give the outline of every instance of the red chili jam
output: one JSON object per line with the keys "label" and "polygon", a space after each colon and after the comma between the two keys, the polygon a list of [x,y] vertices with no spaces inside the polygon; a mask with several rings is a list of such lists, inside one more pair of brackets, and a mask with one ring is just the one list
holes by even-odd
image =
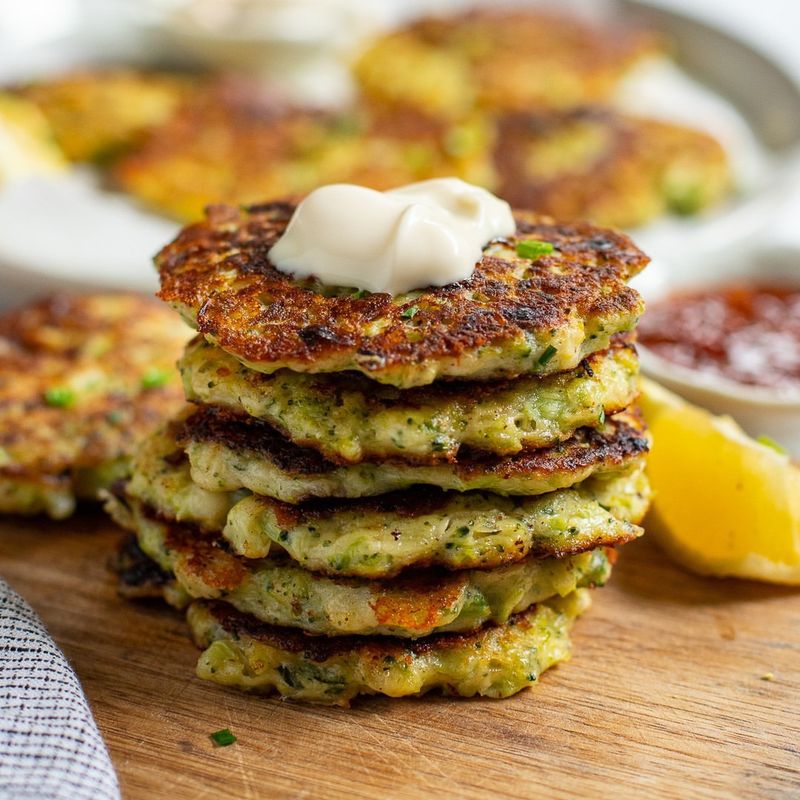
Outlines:
{"label": "red chili jam", "polygon": [[676,293],[660,301],[650,304],[639,326],[639,340],[653,352],[667,360],[686,367],[726,378],[742,384],[774,388],[800,388],[800,289],[766,285],[732,284],[696,292]]}

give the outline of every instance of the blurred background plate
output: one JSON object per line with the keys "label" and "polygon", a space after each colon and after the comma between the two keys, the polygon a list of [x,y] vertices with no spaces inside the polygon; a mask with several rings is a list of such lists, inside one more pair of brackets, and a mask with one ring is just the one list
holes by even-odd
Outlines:
{"label": "blurred background plate", "polygon": [[[640,21],[668,35],[679,68],[663,60],[643,65],[624,81],[617,99],[623,108],[708,129],[724,143],[730,153],[740,193],[718,209],[694,219],[666,218],[633,232],[638,243],[669,271],[723,274],[729,254],[762,248],[764,240],[792,244],[794,237],[790,199],[800,176],[800,90],[784,68],[739,38],[679,12],[629,0],[575,2],[565,4],[591,16],[619,16],[627,23]],[[315,25],[297,36],[299,12],[308,16],[311,3],[269,3],[284,15],[262,25],[250,24],[235,38],[211,17],[206,25],[180,23],[181,2],[147,2],[50,0],[48,22],[43,26],[40,4],[5,4],[0,35],[0,81],[52,74],[72,65],[115,63],[163,66],[166,52],[171,66],[203,62],[217,68],[229,58],[239,68],[259,59],[258,70],[273,80],[281,77],[287,89],[303,101],[346,102],[350,90],[341,57],[361,39],[399,19],[431,9],[459,9],[468,3],[366,3],[359,0],[328,0]],[[7,305],[54,288],[131,288],[153,291],[156,282],[150,262],[152,255],[179,228],[175,222],[145,211],[125,195],[108,190],[89,169],[74,169],[59,179],[34,179],[0,189],[0,304]],[[264,60],[263,53],[274,53],[274,61]]]}

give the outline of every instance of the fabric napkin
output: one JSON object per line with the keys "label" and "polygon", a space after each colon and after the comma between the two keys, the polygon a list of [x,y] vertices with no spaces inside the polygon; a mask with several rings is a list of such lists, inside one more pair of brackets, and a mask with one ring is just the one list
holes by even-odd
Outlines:
{"label": "fabric napkin", "polygon": [[107,750],[95,723],[78,679],[66,659],[30,606],[4,582],[0,579],[0,800],[117,800],[120,796],[118,782]]}

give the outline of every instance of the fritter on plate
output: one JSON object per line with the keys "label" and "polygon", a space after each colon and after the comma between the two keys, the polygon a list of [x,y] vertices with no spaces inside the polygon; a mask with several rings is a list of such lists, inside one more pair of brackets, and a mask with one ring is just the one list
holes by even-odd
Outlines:
{"label": "fritter on plate", "polygon": [[312,501],[294,506],[254,494],[232,506],[223,533],[233,551],[252,558],[278,547],[305,567],[323,573],[377,578],[390,576],[412,566],[435,565],[449,569],[494,568],[528,557],[564,557],[598,547],[625,544],[642,534],[637,525],[647,510],[650,492],[641,464],[619,473],[590,479],[575,486],[538,496],[507,498],[483,492],[449,493],[418,487],[408,491],[388,494],[374,499]]}
{"label": "fritter on plate", "polygon": [[147,131],[167,120],[191,90],[188,80],[174,75],[142,72],[129,69],[82,70],[54,78],[48,78],[21,88],[20,93],[38,106],[49,121],[57,141],[68,158],[74,161],[107,162],[140,142]]}
{"label": "fritter on plate", "polygon": [[3,141],[0,147],[0,187],[12,178],[43,174],[56,174],[66,169],[68,164],[65,158],[56,144],[47,120],[34,103],[0,89],[0,130],[2,130]]}
{"label": "fritter on plate", "polygon": [[663,121],[632,117],[603,107],[581,107],[572,109],[507,115],[497,120],[498,133],[494,149],[494,161],[498,177],[497,193],[515,206],[534,209],[562,220],[589,219],[598,224],[633,228],[665,213],[693,214],[719,203],[732,189],[732,180],[727,155],[718,141],[706,133]]}
{"label": "fritter on plate", "polygon": [[544,107],[563,108],[607,98],[630,67],[662,48],[654,34],[620,25],[595,24],[575,16],[534,9],[480,9],[456,16],[424,18],[376,39],[355,63],[355,74],[364,95],[374,106],[426,114],[433,117],[459,118],[477,108],[492,111],[524,111]]}
{"label": "fritter on plate", "polygon": [[[519,212],[515,238],[490,242],[469,280],[395,296],[332,289],[313,280],[299,281],[276,269],[269,260],[268,251],[282,234],[296,207],[289,203],[273,203],[241,209],[224,206],[211,209],[207,220],[187,227],[155,259],[161,275],[161,298],[172,304],[204,336],[252,368],[269,374],[283,367],[302,372],[359,371],[378,381],[404,388],[428,384],[440,378],[494,379],[575,369],[588,354],[606,349],[615,334],[633,329],[644,308],[640,296],[624,283],[646,265],[648,258],[623,234],[582,223],[558,224],[547,218]],[[528,258],[517,254],[517,245],[530,240],[547,243],[548,253]]]}
{"label": "fritter on plate", "polygon": [[268,624],[302,629],[309,633],[329,635],[388,635],[414,639],[440,632],[473,630],[486,622],[503,623],[512,615],[554,596],[565,596],[577,588],[603,584],[611,573],[609,554],[602,548],[563,558],[528,559],[493,570],[466,570],[451,572],[433,569],[417,571],[387,580],[378,580],[323,576],[308,571],[279,553],[260,560],[241,559],[227,552],[216,535],[154,517],[153,511],[134,502],[113,511],[116,519],[137,534],[140,548],[168,573],[174,574],[178,585],[188,597],[199,599],[222,599],[241,612]]}
{"label": "fritter on plate", "polygon": [[64,518],[73,512],[77,498],[90,498],[128,472],[130,454],[137,442],[183,405],[179,374],[174,365],[188,337],[185,327],[168,309],[148,298],[132,294],[97,294],[80,296],[59,295],[13,311],[0,318],[0,512],[30,514],[44,512],[55,518]]}
{"label": "fritter on plate", "polygon": [[528,450],[506,457],[464,452],[450,464],[420,465],[394,460],[340,466],[328,461],[314,451],[294,445],[261,420],[238,416],[214,407],[202,407],[186,419],[178,438],[190,459],[192,480],[209,491],[226,492],[244,489],[295,504],[311,497],[358,497],[371,496],[424,484],[457,491],[485,490],[505,495],[536,495],[570,486],[591,476],[614,472],[643,459],[650,447],[642,417],[633,411],[617,414],[607,420],[601,429],[582,428],[566,441],[548,448]]}
{"label": "fritter on plate", "polygon": [[592,354],[571,372],[525,377],[499,384],[443,383],[403,391],[370,380],[357,373],[316,375],[280,370],[269,375],[246,368],[236,358],[201,338],[192,341],[179,363],[187,399],[263,419],[297,444],[313,448],[334,462],[349,463],[395,457],[424,464],[453,459],[462,447],[510,455],[525,448],[546,446],[569,437],[575,429],[600,423],[604,418],[629,406],[638,394],[638,361],[633,344],[616,339],[609,351]]}
{"label": "fritter on plate", "polygon": [[206,205],[214,203],[248,204],[266,197],[279,197],[306,192],[324,183],[349,182],[382,189],[437,176],[457,175],[482,184],[490,180],[490,124],[478,119],[449,124],[403,118],[374,120],[357,111],[334,114],[288,106],[284,101],[247,82],[224,79],[208,84],[162,125],[153,130],[144,143],[114,166],[113,177],[119,186],[151,206],[185,221],[200,218]]}
{"label": "fritter on plate", "polygon": [[194,640],[204,651],[198,660],[197,675],[220,684],[258,692],[278,691],[284,698],[346,706],[358,694],[382,694],[394,697],[422,694],[433,689],[460,696],[507,697],[536,682],[544,670],[570,657],[571,645],[568,634],[575,618],[585,611],[589,603],[588,590],[579,590],[565,597],[538,604],[498,625],[488,624],[471,633],[441,633],[416,641],[389,637],[309,636],[300,631],[267,625],[218,601],[199,601],[191,605],[187,616]]}
{"label": "fritter on plate", "polygon": [[637,537],[642,532],[636,525],[646,512],[651,493],[641,463],[543,496],[507,498],[484,492],[457,493],[422,487],[366,499],[312,500],[295,506],[265,496],[207,491],[192,482],[188,463],[175,443],[173,427],[155,433],[137,450],[130,480],[126,484],[121,500],[151,507],[161,519],[190,523],[204,532],[221,531],[233,552],[248,558],[262,558],[275,551],[285,551],[303,567],[320,573],[374,578],[391,577],[407,567],[436,565],[449,569],[492,568],[528,557],[557,557],[571,555],[599,547],[620,545]]}

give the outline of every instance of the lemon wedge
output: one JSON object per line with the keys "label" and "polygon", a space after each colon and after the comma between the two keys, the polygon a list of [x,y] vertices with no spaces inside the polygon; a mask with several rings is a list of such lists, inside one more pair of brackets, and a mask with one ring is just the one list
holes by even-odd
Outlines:
{"label": "lemon wedge", "polygon": [[770,446],[748,437],[730,416],[717,416],[689,403],[650,380],[642,379],[641,405],[654,439],[647,470],[656,496],[646,527],[673,558],[686,567],[701,574],[755,579],[775,583],[800,585],[800,470],[790,462],[789,457]]}

